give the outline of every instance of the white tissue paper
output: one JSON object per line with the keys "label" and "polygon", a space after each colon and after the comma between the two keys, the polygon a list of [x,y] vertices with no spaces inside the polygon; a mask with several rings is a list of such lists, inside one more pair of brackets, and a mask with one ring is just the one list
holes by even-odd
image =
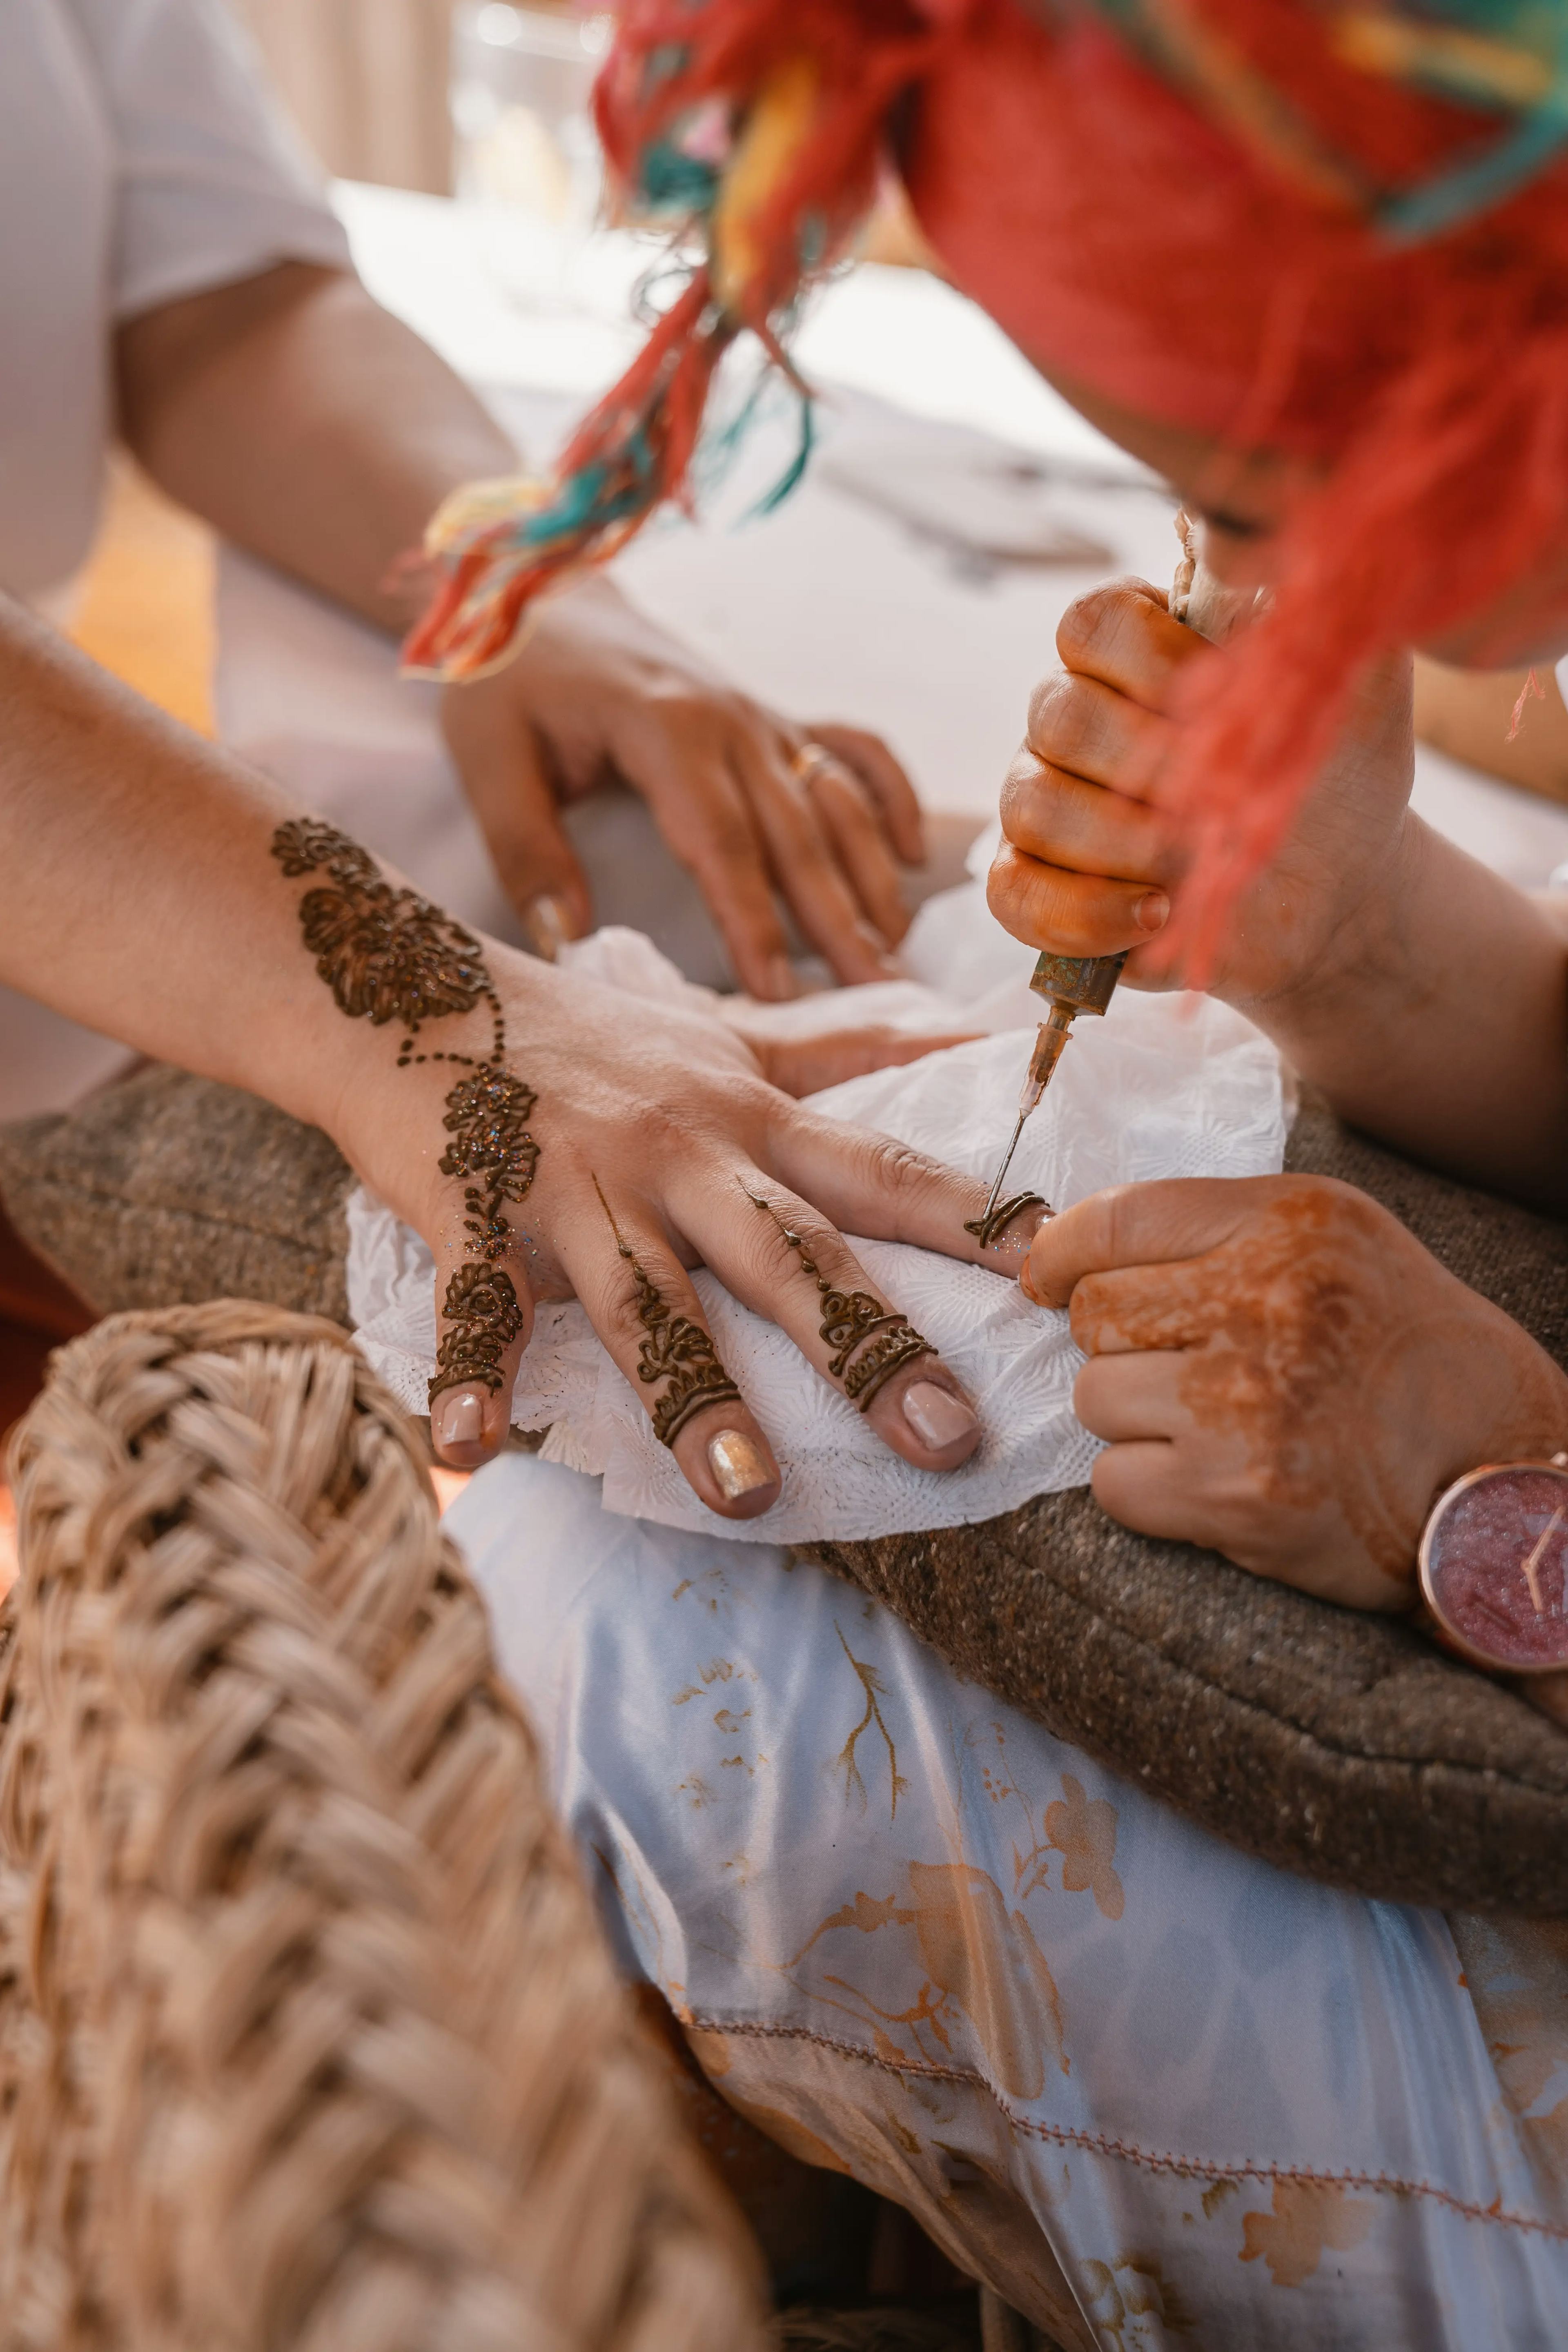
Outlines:
{"label": "white tissue paper", "polygon": [[[1074,1418],[1070,1395],[1081,1360],[1063,1314],[1035,1307],[1010,1279],[909,1245],[850,1237],[871,1284],[941,1350],[982,1413],[985,1441],[966,1465],[946,1475],[917,1470],[892,1454],[775,1327],[738,1304],[706,1268],[693,1278],[720,1353],[771,1439],[784,1476],[780,1502],[758,1521],[720,1521],[696,1498],[577,1303],[541,1306],[517,1384],[513,1421],[521,1429],[547,1431],[544,1457],[603,1476],[606,1508],[661,1524],[768,1543],[858,1538],[979,1521],[1015,1507],[1033,1496],[1086,1483],[1098,1444]],[[1024,1129],[1008,1189],[1036,1189],[1058,1210],[1111,1183],[1177,1176],[1251,1176],[1280,1169],[1287,1125],[1277,1053],[1245,1019],[1209,999],[1120,991],[1104,1019],[1080,1019],[1043,1104]],[[767,1022],[782,1029],[811,1019],[995,1032],[911,1065],[854,1079],[811,1097],[816,1109],[887,1133],[989,1181],[1006,1141],[1040,1004],[1026,989],[1033,957],[996,931],[977,883],[929,903],[905,946],[908,967],[942,970],[949,989],[892,982],[768,1010]],[[349,1202],[348,1297],[361,1349],[409,1410],[424,1412],[435,1362],[434,1261],[424,1242],[362,1189]],[[640,1004],[715,1000],[687,983],[638,934],[607,930],[569,950],[574,969],[634,992]]]}

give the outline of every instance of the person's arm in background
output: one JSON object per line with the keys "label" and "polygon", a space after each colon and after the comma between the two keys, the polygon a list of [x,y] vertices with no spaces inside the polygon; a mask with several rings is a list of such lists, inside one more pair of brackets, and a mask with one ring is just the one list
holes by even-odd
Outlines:
{"label": "person's arm in background", "polygon": [[1474,671],[1454,668],[1418,656],[1414,666],[1414,721],[1416,739],[1456,760],[1559,803],[1568,803],[1568,717],[1552,667],[1543,665],[1532,674],[1528,671]]}
{"label": "person's arm in background", "polygon": [[[794,992],[777,898],[843,982],[886,977],[886,953],[907,928],[897,868],[924,856],[919,806],[899,764],[876,739],[832,727],[809,730],[834,757],[798,774],[792,761],[806,735],[735,690],[600,580],[548,602],[521,656],[491,677],[446,692],[443,719],[449,746],[510,898],[540,929],[581,933],[592,920],[587,885],[558,818],[557,801],[614,773],[645,795],[668,842],[702,887],[744,986],[764,998]],[[482,405],[437,355],[374,301],[351,272],[285,261],[243,279],[153,307],[122,324],[116,341],[121,422],[127,443],[156,481],[233,541],[395,635],[409,626],[428,587],[404,565],[437,504],[460,483],[516,470],[517,453]]]}
{"label": "person's arm in background", "polygon": [[[1302,808],[1289,843],[1237,905],[1210,986],[1256,1023],[1346,1119],[1416,1158],[1470,1181],[1559,1211],[1568,1200],[1568,959],[1561,929],[1542,906],[1466,855],[1409,811],[1413,754],[1407,666],[1368,687],[1358,719]],[[1146,969],[1184,867],[1181,849],[1150,802],[1173,723],[1168,713],[1176,678],[1189,662],[1222,658],[1169,616],[1162,592],[1133,581],[1093,593],[1068,609],[1058,638],[1065,668],[1036,690],[1026,742],[1003,790],[1004,844],[989,881],[992,910],[1022,940],[1075,956],[1133,950],[1125,975],[1131,985],[1177,985],[1168,971]]]}

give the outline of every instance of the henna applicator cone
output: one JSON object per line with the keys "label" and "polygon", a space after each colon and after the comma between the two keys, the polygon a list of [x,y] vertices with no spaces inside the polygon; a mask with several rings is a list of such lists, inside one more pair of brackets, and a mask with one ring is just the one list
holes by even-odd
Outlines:
{"label": "henna applicator cone", "polygon": [[985,1244],[991,1242],[1003,1187],[1026,1122],[1041,1100],[1070,1034],[1073,1021],[1079,1013],[1104,1014],[1129,951],[1100,958],[1071,958],[1046,953],[1039,955],[1029,988],[1048,1002],[1051,1010],[1038,1028],[1020,1097],[1016,1124],[982,1216],[969,1227]]}

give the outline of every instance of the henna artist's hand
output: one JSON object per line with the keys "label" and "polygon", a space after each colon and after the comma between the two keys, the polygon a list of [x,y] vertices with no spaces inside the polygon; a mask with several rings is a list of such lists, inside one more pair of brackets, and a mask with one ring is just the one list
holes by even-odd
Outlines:
{"label": "henna artist's hand", "polygon": [[1450,1276],[1390,1213],[1352,1188],[1327,1179],[1287,1176],[1241,1180],[1176,1180],[1114,1189],[1081,1202],[1038,1230],[1021,1281],[1041,1305],[1069,1307],[1074,1338],[1089,1356],[1074,1393],[1079,1419],[1109,1444],[1094,1464],[1093,1490],[1110,1515],[1141,1532],[1210,1546],[1248,1569],[1347,1605],[1388,1611],[1410,1604],[1420,1528],[1439,1491],[1459,1475],[1484,1463],[1550,1456],[1568,1440],[1568,1378],[1513,1321]]}
{"label": "henna artist's hand", "polygon": [[923,863],[925,849],[918,802],[901,767],[876,736],[839,726],[793,727],[740,694],[600,580],[547,601],[516,658],[489,677],[446,689],[442,704],[444,733],[507,893],[540,937],[582,935],[593,923],[587,881],[560,822],[558,806],[613,775],[644,795],[671,852],[695,875],[745,989],[772,1000],[795,992],[777,900],[845,983],[888,977],[888,952],[909,928],[898,868]]}
{"label": "henna artist's hand", "polygon": [[[273,832],[270,853],[296,896],[301,940],[340,1013],[364,1024],[337,1059],[337,1088],[310,1106],[363,1179],[429,1242],[437,1259],[437,1370],[430,1387],[434,1444],[448,1463],[470,1468],[504,1442],[514,1381],[537,1300],[577,1297],[700,1497],[720,1514],[753,1517],[777,1499],[780,1475],[764,1434],[716,1354],[687,1269],[705,1261],[740,1300],[782,1326],[896,1452],[924,1469],[956,1468],[980,1443],[980,1423],[952,1374],[889,1301],[876,1296],[837,1228],[918,1243],[1001,1270],[1017,1265],[1042,1207],[1034,1203],[984,1248],[966,1230],[985,1189],[895,1143],[810,1113],[769,1081],[769,1047],[753,1048],[727,1024],[662,1005],[650,1017],[635,999],[474,937],[330,825],[292,817]],[[800,1063],[795,1041],[777,1057],[785,1072]],[[849,1051],[866,1067],[863,1032]]]}
{"label": "henna artist's hand", "polygon": [[[1170,616],[1163,592],[1133,579],[1094,590],[1069,605],[1057,634],[1063,667],[1035,689],[1024,743],[1006,777],[1001,801],[1004,842],[989,875],[988,901],[999,922],[1026,943],[1072,956],[1132,950],[1123,976],[1131,986],[1179,986],[1181,975],[1151,966],[1147,950],[1162,931],[1186,865],[1180,842],[1152,801],[1176,723],[1169,714],[1178,683],[1190,667],[1221,657],[1205,640]],[[1408,661],[1385,670],[1363,692],[1355,722],[1304,805],[1289,843],[1237,904],[1210,986],[1215,993],[1251,1013],[1361,951],[1365,929],[1387,925],[1389,898],[1402,888],[1409,852],[1406,807],[1415,774]]]}

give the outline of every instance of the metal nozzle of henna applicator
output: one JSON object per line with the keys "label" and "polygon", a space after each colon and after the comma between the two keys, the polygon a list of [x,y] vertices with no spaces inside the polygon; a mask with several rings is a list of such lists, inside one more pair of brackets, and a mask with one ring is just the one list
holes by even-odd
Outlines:
{"label": "metal nozzle of henna applicator", "polygon": [[982,1216],[964,1226],[985,1246],[992,1246],[1005,1225],[1041,1196],[1027,1192],[1005,1201],[1001,1192],[1026,1119],[1038,1106],[1070,1034],[1072,1023],[1079,1013],[1104,1014],[1126,960],[1125,951],[1104,958],[1069,958],[1042,952],[1028,985],[1049,1003],[1050,1012],[1037,1031],[1019,1100],[1017,1118],[1013,1134]]}

